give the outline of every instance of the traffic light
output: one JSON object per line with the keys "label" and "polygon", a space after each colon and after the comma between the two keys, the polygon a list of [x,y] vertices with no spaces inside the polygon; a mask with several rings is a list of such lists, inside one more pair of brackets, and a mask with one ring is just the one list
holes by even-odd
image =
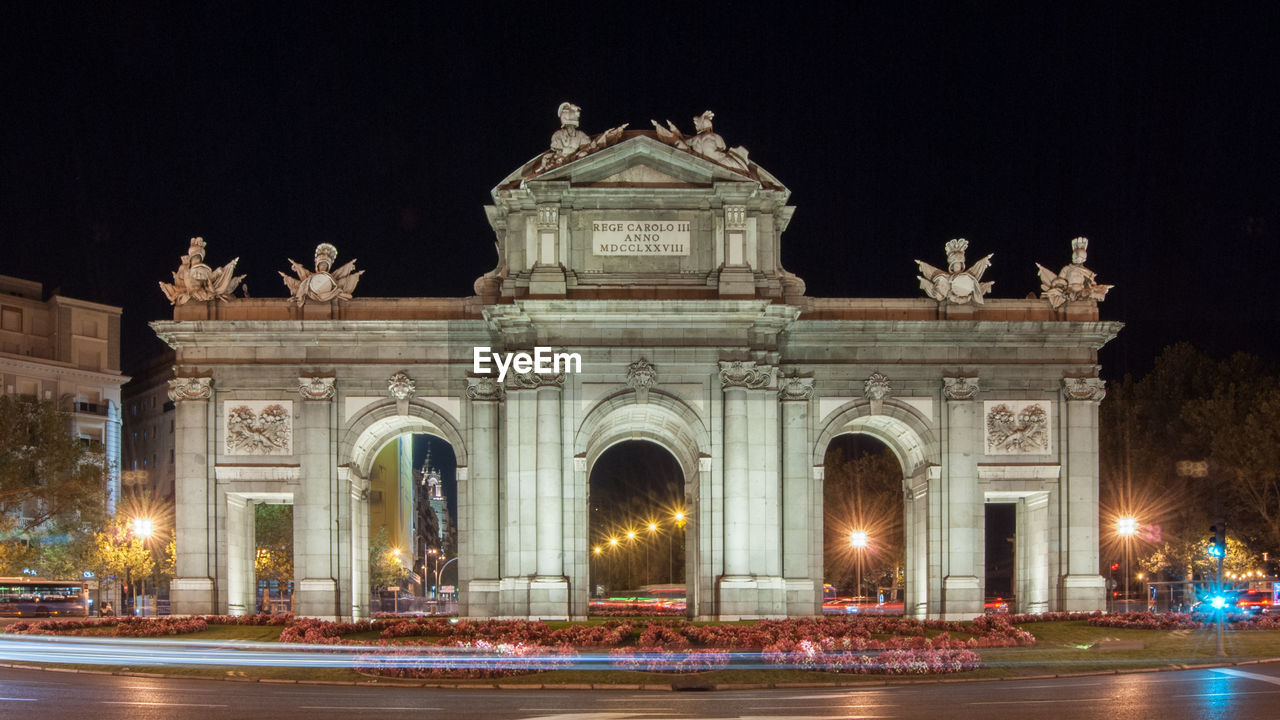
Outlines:
{"label": "traffic light", "polygon": [[1208,540],[1208,552],[1211,556],[1221,558],[1225,556],[1226,550],[1226,525],[1224,521],[1220,521],[1211,526],[1210,530],[1213,534]]}
{"label": "traffic light", "polygon": [[1118,571],[1120,566],[1118,562],[1113,562],[1110,567],[1111,572],[1114,573]]}

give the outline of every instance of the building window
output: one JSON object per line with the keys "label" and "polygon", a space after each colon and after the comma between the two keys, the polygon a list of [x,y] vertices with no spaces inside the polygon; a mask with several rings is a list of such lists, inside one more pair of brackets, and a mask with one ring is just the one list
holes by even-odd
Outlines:
{"label": "building window", "polygon": [[22,310],[18,307],[4,306],[0,308],[0,329],[7,331],[18,332],[22,332],[23,325]]}

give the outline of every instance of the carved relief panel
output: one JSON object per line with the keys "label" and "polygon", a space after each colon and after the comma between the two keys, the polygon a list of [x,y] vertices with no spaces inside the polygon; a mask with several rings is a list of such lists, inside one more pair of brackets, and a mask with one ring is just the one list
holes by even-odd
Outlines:
{"label": "carved relief panel", "polygon": [[254,456],[292,455],[293,415],[293,401],[230,401],[223,403],[223,429],[225,453],[229,455]]}
{"label": "carved relief panel", "polygon": [[1052,403],[1048,401],[985,401],[984,406],[986,454],[1001,455],[1050,454],[1052,450],[1051,429]]}

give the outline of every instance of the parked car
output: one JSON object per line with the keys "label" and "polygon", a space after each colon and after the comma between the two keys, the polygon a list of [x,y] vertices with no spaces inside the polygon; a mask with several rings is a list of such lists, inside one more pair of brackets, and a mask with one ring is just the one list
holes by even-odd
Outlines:
{"label": "parked car", "polygon": [[1236,603],[1240,611],[1252,614],[1270,614],[1273,604],[1273,594],[1269,591],[1250,591],[1239,594],[1236,598]]}

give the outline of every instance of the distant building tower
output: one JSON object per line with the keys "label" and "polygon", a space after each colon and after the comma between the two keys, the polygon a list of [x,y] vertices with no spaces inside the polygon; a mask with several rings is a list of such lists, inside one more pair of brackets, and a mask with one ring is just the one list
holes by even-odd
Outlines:
{"label": "distant building tower", "polygon": [[443,494],[443,486],[439,470],[430,466],[430,453],[428,452],[421,471],[420,485],[425,488],[425,499],[437,519],[438,546],[443,547],[444,541],[449,532],[450,524],[450,519],[447,509],[447,502]]}

